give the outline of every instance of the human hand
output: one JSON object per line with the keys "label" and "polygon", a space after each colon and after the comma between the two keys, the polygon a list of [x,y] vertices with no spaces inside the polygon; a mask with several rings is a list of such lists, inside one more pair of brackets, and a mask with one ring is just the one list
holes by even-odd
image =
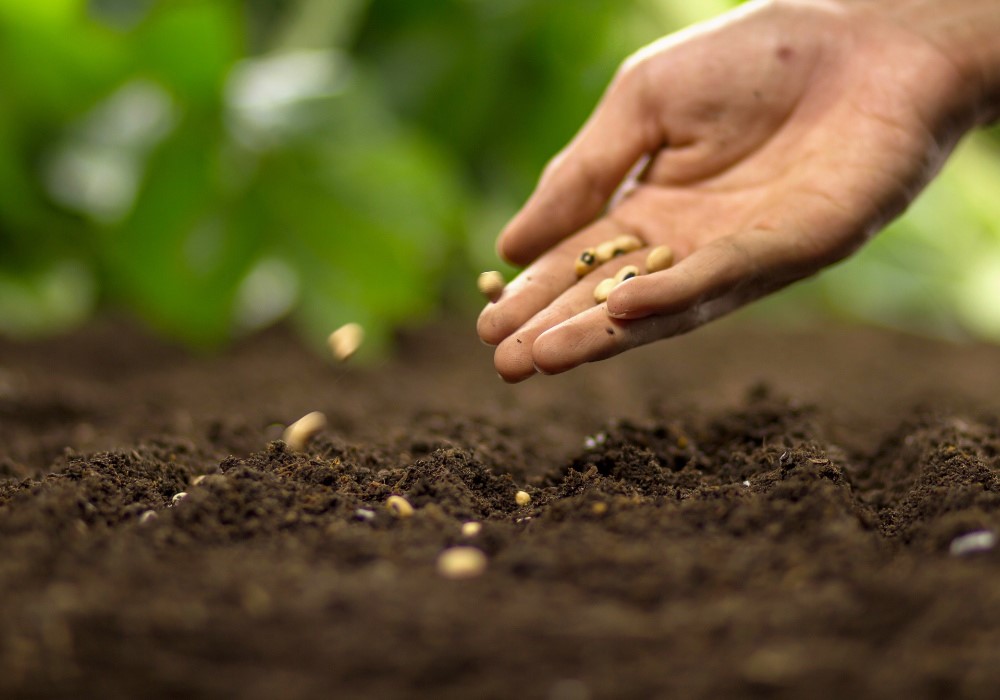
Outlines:
{"label": "human hand", "polygon": [[[752,3],[715,20],[658,41],[627,61],[578,135],[546,168],[533,195],[501,234],[497,247],[504,258],[527,267],[479,317],[478,335],[495,346],[495,367],[506,381],[521,381],[536,372],[557,373],[659,339],[681,334],[842,259],[901,212],[935,173],[960,136],[976,122],[978,90],[940,46],[863,3],[845,4],[824,0]],[[635,234],[649,246],[667,244],[678,260],[671,269],[630,279],[613,289],[606,303],[594,306],[594,285],[626,264],[643,265],[648,247],[616,258],[578,280],[573,264],[581,251],[624,233]],[[622,184],[644,156],[649,158],[639,177]]]}

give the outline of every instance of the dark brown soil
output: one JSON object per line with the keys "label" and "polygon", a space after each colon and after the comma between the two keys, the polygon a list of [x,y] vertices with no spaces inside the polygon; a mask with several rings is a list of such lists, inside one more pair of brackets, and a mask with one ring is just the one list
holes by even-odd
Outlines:
{"label": "dark brown soil", "polygon": [[[340,368],[308,354],[285,332],[271,332],[217,358],[193,358],[112,322],[61,340],[0,349],[0,697],[477,698],[996,698],[1000,692],[1000,550],[955,557],[948,548],[957,535],[1000,526],[1000,348],[946,344],[874,331],[827,329],[796,333],[747,327],[737,320],[563,376],[506,387],[491,372],[490,349],[444,325],[406,337],[397,360],[375,368]],[[435,571],[438,552],[465,542],[488,554],[488,569],[476,580],[446,581]],[[283,425],[314,409],[326,412],[330,425],[302,454],[278,441]],[[404,494],[416,508],[414,517],[397,521],[382,506],[389,494]],[[459,528],[467,519],[484,522],[481,535],[463,540]],[[532,504],[518,508],[513,496],[520,487],[532,493]]]}

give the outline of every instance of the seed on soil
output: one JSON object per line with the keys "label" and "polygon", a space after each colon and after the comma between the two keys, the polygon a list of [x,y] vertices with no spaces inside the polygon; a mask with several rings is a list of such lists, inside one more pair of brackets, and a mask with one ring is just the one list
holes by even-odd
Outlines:
{"label": "seed on soil", "polygon": [[479,534],[482,528],[482,524],[474,521],[462,523],[461,532],[462,536],[467,537],[473,537]]}
{"label": "seed on soil", "polygon": [[191,484],[193,486],[197,486],[201,484],[207,477],[207,475],[198,475],[192,479]]}
{"label": "seed on soil", "polygon": [[458,546],[447,549],[440,553],[437,560],[437,569],[439,574],[445,578],[455,580],[471,579],[479,576],[485,571],[487,564],[487,559],[485,554],[477,548],[465,546]]}
{"label": "seed on soil", "polygon": [[179,492],[172,497],[171,501],[171,505],[175,506],[179,504],[188,497],[187,492]]}
{"label": "seed on soil", "polygon": [[292,451],[302,451],[312,439],[317,434],[326,426],[326,418],[323,413],[316,411],[307,414],[287,427],[284,432],[282,438]]}
{"label": "seed on soil", "polygon": [[413,515],[414,511],[413,507],[403,496],[393,495],[388,497],[385,504],[390,513],[397,518],[407,518]]}
{"label": "seed on soil", "polygon": [[488,271],[480,274],[477,281],[477,285],[480,293],[492,302],[495,302],[500,296],[506,284],[502,274],[498,271]]}
{"label": "seed on soil", "polygon": [[332,332],[328,338],[328,344],[334,357],[339,361],[343,362],[350,358],[358,349],[361,345],[364,339],[364,329],[359,323],[348,323]]}
{"label": "seed on soil", "polygon": [[595,248],[588,248],[579,255],[575,262],[575,271],[578,277],[583,277],[597,266],[598,262]]}
{"label": "seed on soil", "polygon": [[375,511],[369,509],[363,508],[359,508],[354,511],[354,517],[359,520],[365,521],[367,522],[373,520],[376,516]]}
{"label": "seed on soil", "polygon": [[603,515],[608,512],[608,507],[607,503],[601,502],[597,502],[592,505],[591,510],[593,514],[598,516]]}
{"label": "seed on soil", "polygon": [[649,274],[667,269],[673,264],[674,258],[673,251],[667,245],[662,245],[656,247],[651,250],[646,259],[646,269]]}
{"label": "seed on soil", "polygon": [[530,495],[526,491],[520,490],[515,495],[515,501],[518,506],[525,506],[529,504],[532,500]]}
{"label": "seed on soil", "polygon": [[997,540],[995,533],[989,530],[980,530],[965,534],[956,538],[950,543],[949,552],[952,556],[962,556],[991,550],[995,547]]}
{"label": "seed on soil", "polygon": [[639,270],[637,266],[633,265],[627,265],[619,270],[613,277],[614,284],[616,285],[639,275]]}
{"label": "seed on soil", "polygon": [[598,283],[594,290],[594,296],[595,302],[599,304],[606,301],[611,291],[616,285],[615,280],[611,278],[607,278]]}
{"label": "seed on soil", "polygon": [[158,518],[158,513],[154,510],[145,510],[139,517],[139,524],[145,524],[150,523]]}

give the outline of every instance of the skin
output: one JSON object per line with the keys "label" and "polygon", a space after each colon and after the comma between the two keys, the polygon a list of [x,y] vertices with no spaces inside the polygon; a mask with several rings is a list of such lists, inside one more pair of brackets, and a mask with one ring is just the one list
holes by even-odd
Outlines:
{"label": "skin", "polygon": [[[1000,29],[1000,5],[994,0],[956,0],[952,3],[923,0],[876,1],[788,0],[751,3],[716,20],[662,39],[627,59],[581,132],[546,168],[533,195],[500,235],[497,249],[505,259],[526,267],[480,315],[477,331],[484,342],[495,346],[495,366],[502,379],[517,383],[539,372],[556,373],[690,330],[843,259],[901,213],[935,174],[965,132],[996,115],[999,59],[989,54]],[[678,261],[670,269],[632,279],[614,288],[605,304],[594,305],[593,287],[628,263],[643,266],[650,246],[669,244]],[[648,247],[615,259],[578,280],[573,263],[582,250],[626,232],[639,236]]]}

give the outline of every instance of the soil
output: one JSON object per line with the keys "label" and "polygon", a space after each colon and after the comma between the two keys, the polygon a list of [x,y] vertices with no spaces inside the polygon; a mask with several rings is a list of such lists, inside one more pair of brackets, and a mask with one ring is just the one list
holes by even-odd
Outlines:
{"label": "soil", "polygon": [[[467,698],[996,698],[1000,687],[1000,550],[953,555],[952,540],[971,531],[1000,529],[1000,348],[939,342],[871,330],[826,327],[792,332],[734,321],[564,375],[506,387],[492,372],[489,351],[464,327],[442,324],[402,337],[396,359],[374,366],[337,366],[303,349],[285,329],[268,332],[215,357],[193,357],[115,321],[102,322],[70,337],[0,348],[0,697]],[[465,580],[445,580],[434,565],[441,550],[461,543],[482,549],[489,560],[483,575]],[[325,412],[329,424],[302,453],[279,441],[283,426],[313,409]],[[404,495],[416,509],[411,518],[397,519],[383,505],[390,494]],[[481,521],[481,534],[463,538],[461,524]],[[530,505],[514,503],[519,488],[532,494]]]}

